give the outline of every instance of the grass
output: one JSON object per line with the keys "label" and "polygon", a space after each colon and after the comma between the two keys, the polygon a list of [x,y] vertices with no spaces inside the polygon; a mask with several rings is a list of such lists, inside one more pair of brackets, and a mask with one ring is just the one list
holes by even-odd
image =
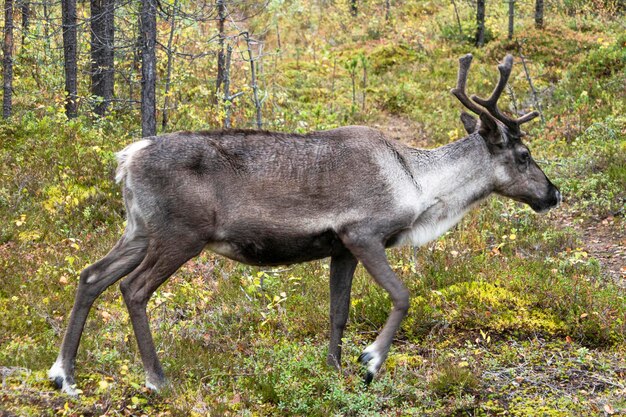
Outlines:
{"label": "grass", "polygon": [[[623,279],[605,274],[601,261],[588,252],[582,231],[611,216],[617,229],[624,230],[626,128],[623,59],[626,46],[615,22],[597,17],[564,16],[541,33],[530,30],[531,20],[521,20],[531,72],[541,90],[547,124],[531,127],[530,149],[566,197],[562,208],[542,217],[515,203],[495,197],[468,215],[459,226],[425,248],[389,250],[390,264],[412,292],[412,305],[382,372],[367,390],[362,386],[362,370],[355,360],[385,322],[391,303],[360,266],[355,278],[350,319],[344,342],[343,373],[325,367],[328,326],[328,260],[272,270],[244,266],[206,252],[186,264],[154,296],[148,307],[157,348],[172,385],[162,394],[152,394],[143,387],[143,369],[120,292],[113,286],[96,303],[89,318],[78,355],[77,380],[83,395],[76,400],[54,391],[45,374],[54,360],[72,303],[80,270],[106,253],[124,229],[124,215],[120,192],[113,180],[114,152],[133,140],[136,120],[123,112],[97,122],[84,117],[68,122],[53,106],[25,111],[11,123],[0,123],[0,217],[5,220],[0,226],[0,411],[9,415],[148,415],[152,416],[261,415],[570,416],[626,413],[626,322]],[[392,114],[418,122],[431,146],[460,138],[459,107],[447,92],[456,78],[457,56],[471,51],[475,56],[468,89],[485,95],[496,77],[493,63],[514,46],[505,41],[501,27],[491,22],[493,38],[482,51],[442,30],[453,15],[449,6],[439,1],[405,5],[403,22],[387,33],[383,22],[371,19],[342,39],[341,16],[311,24],[336,35],[334,47],[311,44],[298,52],[287,47],[275,75],[276,90],[268,97],[272,110],[266,115],[278,129],[303,131],[352,123],[374,123]],[[344,64],[358,55],[367,64],[369,85],[357,85],[357,94],[366,91],[366,109],[352,104],[351,81]],[[518,67],[511,82],[519,103],[530,103],[524,76]],[[182,107],[175,118],[182,128],[197,127],[199,110]],[[243,111],[234,115],[240,123],[246,115]]]}

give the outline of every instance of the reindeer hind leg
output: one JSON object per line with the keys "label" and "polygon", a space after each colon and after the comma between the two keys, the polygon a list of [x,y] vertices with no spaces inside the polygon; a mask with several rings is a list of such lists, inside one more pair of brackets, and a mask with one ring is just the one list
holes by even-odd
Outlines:
{"label": "reindeer hind leg", "polygon": [[48,375],[58,388],[72,395],[76,394],[74,387],[74,364],[83,329],[89,312],[95,300],[104,290],[124,276],[128,274],[138,266],[144,258],[148,244],[147,237],[135,232],[131,237],[126,232],[105,257],[81,271],[79,283],[69,321],[57,360],[49,371]]}
{"label": "reindeer hind leg", "polygon": [[166,384],[164,372],[157,356],[146,310],[149,299],[159,286],[163,283],[188,260],[199,254],[204,246],[204,242],[193,238],[191,233],[177,237],[169,236],[168,238],[154,239],[147,253],[140,266],[127,277],[120,285],[124,300],[128,310],[146,374],[146,386],[151,389],[158,390]]}

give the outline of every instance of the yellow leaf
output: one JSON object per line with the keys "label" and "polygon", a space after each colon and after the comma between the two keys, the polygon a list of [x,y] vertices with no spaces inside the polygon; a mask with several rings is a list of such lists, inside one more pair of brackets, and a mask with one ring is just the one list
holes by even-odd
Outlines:
{"label": "yellow leaf", "polygon": [[101,390],[103,390],[107,389],[109,384],[108,383],[106,380],[101,380],[98,385]]}
{"label": "yellow leaf", "polygon": [[26,215],[25,214],[21,214],[23,215],[20,215],[20,219],[16,220],[15,222],[16,226],[20,227],[21,226],[24,224],[26,219]]}
{"label": "yellow leaf", "polygon": [[18,234],[18,239],[22,242],[36,241],[37,240],[41,237],[41,234],[36,230],[33,230],[29,231],[25,231]]}

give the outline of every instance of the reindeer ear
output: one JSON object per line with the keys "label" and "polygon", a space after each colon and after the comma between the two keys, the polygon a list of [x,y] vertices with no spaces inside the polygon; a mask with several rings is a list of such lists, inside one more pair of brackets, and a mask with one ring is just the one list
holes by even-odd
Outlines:
{"label": "reindeer ear", "polygon": [[489,145],[497,145],[501,146],[505,144],[506,140],[503,134],[499,128],[497,122],[494,117],[487,113],[480,113],[480,123],[478,129],[479,134],[486,140]]}
{"label": "reindeer ear", "polygon": [[464,126],[464,127],[468,134],[471,134],[477,131],[478,120],[467,112],[461,112],[460,118]]}

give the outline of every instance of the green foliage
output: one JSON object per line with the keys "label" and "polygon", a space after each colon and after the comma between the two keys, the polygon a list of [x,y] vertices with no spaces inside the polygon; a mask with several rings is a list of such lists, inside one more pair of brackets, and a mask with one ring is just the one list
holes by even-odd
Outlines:
{"label": "green foliage", "polygon": [[393,114],[406,114],[411,112],[414,108],[414,103],[419,102],[421,98],[422,94],[420,94],[417,83],[406,81],[393,85],[381,92],[379,102],[381,108]]}
{"label": "green foliage", "polygon": [[[251,393],[248,401],[254,402],[259,401],[271,405],[283,415],[325,416],[330,415],[357,416],[366,416],[377,415],[382,411],[402,404],[399,399],[385,398],[385,394],[391,391],[403,392],[405,402],[415,400],[408,386],[395,386],[393,381],[386,378],[373,384],[369,389],[365,389],[359,375],[343,377],[333,369],[328,368],[323,361],[325,350],[312,346],[310,342],[294,343],[289,342],[261,349],[252,357],[247,360],[245,366],[252,370],[252,376],[241,380],[242,389]],[[457,382],[460,386],[465,383],[462,377]],[[349,366],[352,371],[358,370],[355,366]]]}
{"label": "green foliage", "polygon": [[453,394],[456,395],[473,392],[479,386],[479,380],[468,367],[467,363],[462,363],[463,367],[450,361],[445,361],[440,367],[438,371],[430,382],[430,387],[436,395],[445,396]]}
{"label": "green foliage", "polygon": [[[461,23],[461,32],[457,23],[449,23],[441,25],[440,29],[442,38],[454,42],[462,42],[468,44],[474,45],[476,42],[477,26],[475,21],[469,20],[463,20]],[[493,40],[495,36],[489,25],[485,25],[484,34],[484,41],[486,45]]]}
{"label": "green foliage", "polygon": [[563,190],[570,200],[571,207],[582,217],[595,216],[606,216],[612,214],[623,213],[626,207],[626,168],[624,154],[626,149],[622,134],[626,129],[626,118],[620,117],[608,117],[591,125],[578,137],[570,143],[562,143],[563,149],[562,169],[555,169],[555,175],[561,175]]}
{"label": "green foliage", "polygon": [[623,71],[626,64],[626,35],[622,35],[616,39],[614,43],[607,45],[603,42],[598,49],[592,51],[582,60],[573,67],[570,71],[571,78],[590,78],[594,79],[610,77],[615,74]]}
{"label": "green foliage", "polygon": [[420,57],[420,54],[416,51],[407,43],[401,43],[397,44],[390,44],[381,45],[372,50],[368,56],[374,74],[378,75],[391,70],[396,66],[413,62]]}
{"label": "green foliage", "polygon": [[598,15],[605,15],[612,16],[618,14],[623,14],[626,10],[626,3],[622,0],[599,0],[595,1],[577,0],[563,0],[563,4],[569,14],[574,14],[578,13],[582,14],[587,13]]}

